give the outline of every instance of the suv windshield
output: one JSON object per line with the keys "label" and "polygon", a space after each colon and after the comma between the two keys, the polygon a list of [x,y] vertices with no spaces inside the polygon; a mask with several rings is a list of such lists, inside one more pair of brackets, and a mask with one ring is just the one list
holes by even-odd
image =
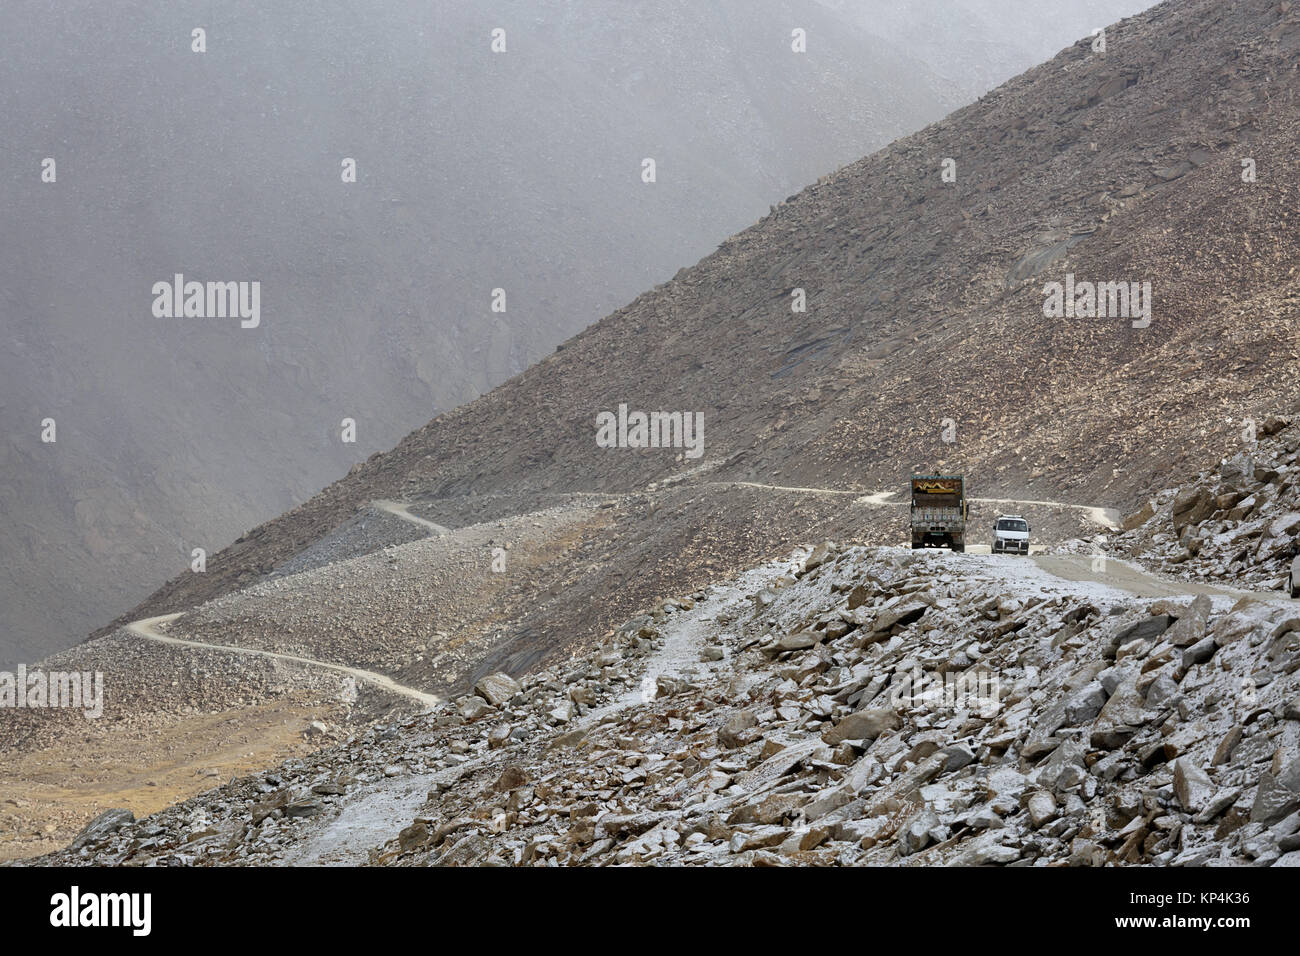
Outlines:
{"label": "suv windshield", "polygon": [[1028,532],[1028,526],[1026,521],[1018,519],[999,519],[997,526],[997,530],[1001,531],[1024,532]]}

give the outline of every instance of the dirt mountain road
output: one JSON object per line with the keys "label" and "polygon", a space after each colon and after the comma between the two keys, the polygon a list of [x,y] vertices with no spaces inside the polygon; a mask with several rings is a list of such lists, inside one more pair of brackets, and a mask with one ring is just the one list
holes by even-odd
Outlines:
{"label": "dirt mountain road", "polygon": [[396,695],[412,699],[427,707],[433,707],[442,701],[440,697],[400,684],[383,674],[347,666],[303,657],[232,645],[203,643],[176,637],[159,630],[159,626],[169,624],[184,615],[178,613],[146,619],[129,624],[125,627],[129,632],[144,639],[171,645],[240,655],[266,657],[311,667],[323,668],[347,675]]}
{"label": "dirt mountain road", "polygon": [[1236,600],[1246,599],[1251,602],[1289,604],[1289,598],[1279,591],[1257,591],[1213,585],[1202,582],[1178,580],[1157,575],[1124,561],[1106,556],[1100,566],[1094,566],[1098,559],[1090,555],[1041,554],[1031,556],[1030,560],[1044,571],[1064,580],[1074,582],[1094,582],[1123,590],[1143,598],[1158,598],[1205,594],[1214,597]]}

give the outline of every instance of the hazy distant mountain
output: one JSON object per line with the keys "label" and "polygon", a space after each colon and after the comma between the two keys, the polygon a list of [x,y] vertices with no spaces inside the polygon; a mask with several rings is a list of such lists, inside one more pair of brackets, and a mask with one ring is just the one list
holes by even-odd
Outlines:
{"label": "hazy distant mountain", "polygon": [[924,61],[966,98],[973,98],[1011,77],[1055,55],[1061,47],[1084,35],[1153,6],[1148,0],[928,0],[818,0],[875,36],[888,39]]}
{"label": "hazy distant mountain", "polygon": [[[220,549],[244,529],[287,508],[442,409],[454,407],[521,370],[577,330],[693,261],[801,185],[955,106],[954,95],[896,47],[856,31],[826,11],[783,0],[643,5],[551,0],[474,3],[105,3],[20,0],[7,5],[0,40],[0,112],[5,130],[0,197],[10,228],[0,256],[0,310],[5,345],[0,387],[6,427],[0,438],[0,665],[71,643],[189,563],[191,548]],[[154,318],[152,286],[179,273],[193,281],[261,281],[261,325],[243,330],[234,320]],[[793,54],[790,31],[799,26],[811,36],[807,55]],[[357,421],[357,443],[340,442],[342,419]],[[656,160],[657,183],[642,183],[642,159]],[[56,443],[40,442],[43,419],[56,420]],[[357,183],[342,183],[343,159],[356,160]],[[492,53],[492,29],[505,29],[506,53]],[[206,30],[206,53],[192,52],[192,29]],[[505,289],[506,313],[492,311],[493,289]],[[41,181],[44,158],[55,159],[55,183]]]}

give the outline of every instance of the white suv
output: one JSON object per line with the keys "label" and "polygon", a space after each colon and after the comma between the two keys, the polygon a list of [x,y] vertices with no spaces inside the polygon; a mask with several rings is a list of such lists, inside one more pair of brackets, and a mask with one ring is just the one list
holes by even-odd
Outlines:
{"label": "white suv", "polygon": [[1029,545],[1030,527],[1026,519],[1018,515],[1005,515],[999,517],[994,526],[994,540],[992,548],[993,553],[1029,554]]}

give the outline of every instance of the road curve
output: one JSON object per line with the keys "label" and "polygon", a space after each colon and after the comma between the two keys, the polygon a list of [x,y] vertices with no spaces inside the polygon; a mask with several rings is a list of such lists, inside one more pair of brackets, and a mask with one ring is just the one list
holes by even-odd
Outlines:
{"label": "road curve", "polygon": [[[175,613],[129,623],[125,628],[138,637],[166,644],[227,653],[266,657],[336,671],[400,696],[415,700],[428,708],[443,702],[439,697],[398,683],[383,674],[303,657],[232,645],[212,644],[175,637],[158,630],[158,626],[172,622],[182,615]],[[853,505],[878,506],[906,505],[903,499],[892,500],[896,493],[891,491],[868,493],[852,490],[773,485],[755,482],[737,481],[710,483],[796,493],[853,496]],[[1126,590],[1134,590],[1113,580],[1114,575],[1090,576],[1085,565],[1071,561],[1072,556],[1037,555],[1033,557],[1045,571],[1068,580],[1094,580],[1104,583],[1115,583]],[[1096,523],[1113,529],[1119,515],[1111,509],[1060,502],[1034,500],[974,498],[977,502],[1019,504],[1072,508],[1082,511]],[[373,507],[407,522],[420,526],[438,536],[451,535],[451,529],[411,513],[407,503],[384,499],[370,502]],[[1148,575],[1144,581],[1136,577],[1140,573],[1129,568],[1130,574],[1149,594],[1143,596],[1162,596],[1193,591],[1192,587],[1174,591],[1174,585]],[[1228,594],[1225,590],[1206,585],[1210,592]],[[1247,596],[1255,592],[1237,592]]]}
{"label": "road curve", "polygon": [[1047,573],[1070,582],[1093,582],[1126,591],[1142,598],[1162,598],[1204,594],[1209,596],[1267,604],[1293,605],[1288,596],[1280,591],[1258,591],[1164,577],[1148,571],[1126,561],[1106,556],[1101,569],[1094,569],[1095,556],[1083,554],[1041,554],[1030,556],[1030,560]]}
{"label": "road curve", "polygon": [[423,527],[439,536],[451,535],[451,529],[410,513],[408,504],[390,500],[376,500],[370,503],[373,507],[413,524]]}
{"label": "road curve", "polygon": [[[894,498],[897,492],[889,491],[866,493],[860,491],[775,485],[744,481],[711,483],[797,493],[855,496],[852,504],[870,506],[901,506],[909,504],[906,498]],[[1005,498],[989,498],[973,497],[968,500],[979,503],[1029,505],[1070,509],[1082,511],[1087,518],[1098,525],[1114,530],[1118,529],[1121,516],[1117,509],[1057,501]]]}
{"label": "road curve", "polygon": [[440,697],[397,683],[385,675],[370,671],[293,655],[232,645],[214,644],[189,640],[173,636],[158,630],[158,626],[172,622],[182,616],[181,612],[131,622],[125,627],[129,632],[144,639],[171,645],[241,655],[265,657],[335,671],[380,688],[390,693],[415,700],[430,709],[443,701]]}
{"label": "road curve", "polygon": [[863,493],[857,491],[793,486],[784,486],[745,481],[731,481],[729,482],[708,482],[708,484],[747,487],[768,490],[811,494],[844,495],[859,496]]}

